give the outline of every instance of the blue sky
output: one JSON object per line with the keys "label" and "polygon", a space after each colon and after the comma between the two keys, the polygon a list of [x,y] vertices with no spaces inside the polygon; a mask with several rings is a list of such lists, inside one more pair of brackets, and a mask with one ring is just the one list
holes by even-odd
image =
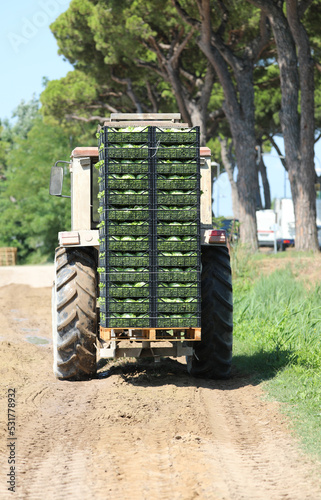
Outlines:
{"label": "blue sky", "polygon": [[[264,155],[264,162],[267,168],[267,174],[270,185],[272,199],[274,198],[291,197],[291,191],[288,176],[280,160],[276,151],[272,149],[270,154]],[[233,217],[231,197],[231,187],[226,173],[222,173],[219,177],[218,181],[214,183],[214,198],[213,209],[215,216]],[[283,141],[280,137],[275,139],[282,152],[284,152]],[[261,194],[262,200],[264,200],[263,189],[261,185]]]}
{"label": "blue sky", "polygon": [[[267,168],[267,174],[270,186],[271,194],[271,199],[284,197],[291,198],[291,191],[287,173],[278,157],[278,153],[273,148],[269,154],[264,154],[264,162]],[[213,209],[215,216],[233,217],[231,197],[231,187],[226,173],[222,173],[219,177],[218,181],[214,183],[214,189],[213,194],[214,198]],[[318,175],[321,175],[321,140],[319,140],[315,147],[315,167]],[[283,155],[284,153],[284,146],[282,138],[275,138],[278,145]],[[261,194],[262,200],[264,200],[263,189],[261,185]]]}
{"label": "blue sky", "polygon": [[0,57],[2,72],[0,87],[0,118],[11,118],[13,111],[22,100],[29,101],[35,92],[38,97],[43,89],[42,82],[43,77],[58,79],[66,75],[68,71],[72,69],[71,65],[63,60],[62,56],[58,56],[58,48],[49,26],[58,16],[68,8],[70,0],[14,0],[2,2],[0,24]]}
{"label": "blue sky", "polygon": [[[67,10],[70,0],[14,0],[2,2],[0,24],[0,57],[2,72],[0,87],[0,119],[7,118],[11,119],[13,111],[22,100],[29,101],[35,93],[37,98],[43,89],[42,82],[44,76],[50,80],[58,79],[64,76],[72,69],[71,65],[58,55],[58,47],[49,27],[59,14]],[[272,197],[290,197],[290,186],[276,152],[272,150],[271,155],[263,157],[268,169],[268,177],[270,182]],[[232,216],[231,193],[230,186],[226,174],[222,174],[214,187],[214,210],[216,215]],[[316,150],[316,167],[321,168],[321,144]],[[280,139],[279,145],[283,151],[282,139]]]}

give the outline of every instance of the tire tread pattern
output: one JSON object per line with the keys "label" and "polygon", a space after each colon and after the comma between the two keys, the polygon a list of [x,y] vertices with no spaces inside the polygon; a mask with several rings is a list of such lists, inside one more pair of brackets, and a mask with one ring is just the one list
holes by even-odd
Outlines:
{"label": "tire tread pattern", "polygon": [[57,378],[62,379],[82,379],[94,376],[96,372],[96,333],[97,325],[96,302],[96,291],[97,281],[96,266],[93,251],[83,248],[58,248],[55,255],[56,269],[55,309],[52,314],[56,314],[56,327],[53,333],[56,337],[54,342],[55,354],[54,371]]}
{"label": "tire tread pattern", "polygon": [[229,253],[227,247],[220,247],[202,246],[202,271],[201,286],[202,298],[201,341],[193,344],[194,354],[188,361],[188,371],[192,376],[214,379],[222,379],[230,377],[232,357],[233,329],[233,309],[232,280]]}

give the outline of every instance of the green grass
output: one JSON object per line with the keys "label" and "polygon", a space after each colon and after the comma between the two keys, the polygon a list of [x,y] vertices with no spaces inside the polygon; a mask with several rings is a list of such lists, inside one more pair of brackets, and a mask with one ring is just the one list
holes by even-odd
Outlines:
{"label": "green grass", "polygon": [[[295,266],[295,277],[290,267],[275,271],[268,275],[255,278],[255,270],[262,258],[238,254],[231,257],[234,277],[234,364],[237,370],[250,375],[264,387],[270,397],[283,403],[282,407],[289,416],[306,449],[317,458],[321,459],[321,434],[319,430],[321,422],[321,279],[314,287],[307,290],[298,278],[299,270]],[[313,256],[308,253],[305,257],[310,259],[313,266]],[[299,258],[294,254],[293,259]]]}

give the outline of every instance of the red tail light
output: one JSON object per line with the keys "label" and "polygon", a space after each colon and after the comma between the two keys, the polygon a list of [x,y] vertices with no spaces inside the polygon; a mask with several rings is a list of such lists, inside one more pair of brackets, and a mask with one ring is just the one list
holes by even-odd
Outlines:
{"label": "red tail light", "polygon": [[224,230],[212,230],[208,231],[209,240],[207,241],[210,243],[219,243],[223,244],[226,243],[226,231]]}

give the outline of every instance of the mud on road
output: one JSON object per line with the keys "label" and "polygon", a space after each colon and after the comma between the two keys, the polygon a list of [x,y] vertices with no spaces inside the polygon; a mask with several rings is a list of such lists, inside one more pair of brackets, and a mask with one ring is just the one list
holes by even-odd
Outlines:
{"label": "mud on road", "polygon": [[[156,365],[124,361],[109,364],[101,369],[97,379],[84,382],[60,382],[52,374],[52,364],[50,288],[32,288],[26,285],[10,284],[0,288],[0,368],[1,372],[0,499],[17,499],[120,500],[200,500],[321,499],[320,469],[300,452],[288,429],[288,423],[280,414],[277,404],[264,401],[260,387],[251,385],[248,379],[236,375],[227,382],[196,380],[186,375],[184,360],[166,360]],[[9,455],[7,421],[7,392],[12,387],[16,392],[15,493],[8,491]]]}

